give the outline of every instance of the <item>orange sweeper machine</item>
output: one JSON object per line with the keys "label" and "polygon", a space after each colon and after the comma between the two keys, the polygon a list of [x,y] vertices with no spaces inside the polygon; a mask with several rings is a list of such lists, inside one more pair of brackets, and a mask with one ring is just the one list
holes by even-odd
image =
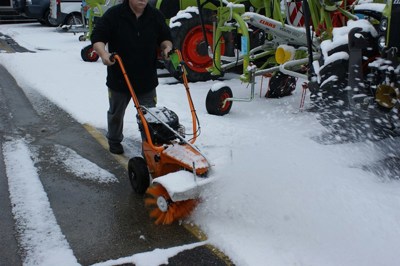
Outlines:
{"label": "orange sweeper machine", "polygon": [[[194,144],[200,132],[199,122],[189,89],[185,68],[180,50],[173,50],[170,54],[170,62],[180,74],[185,88],[192,119],[192,134],[186,134],[183,126],[179,123],[179,119],[175,112],[164,107],[155,107],[149,108],[141,106],[125,70],[121,57],[117,54],[112,54],[111,59],[118,62],[132,97],[137,113],[137,118],[142,138],[142,153],[143,157],[139,156],[130,159],[128,165],[129,180],[134,191],[140,194],[145,194],[145,204],[149,209],[150,217],[154,218],[156,224],[170,224],[187,216],[192,212],[199,200],[201,188],[212,181],[207,176],[210,170],[210,164],[207,159]],[[186,139],[189,135],[191,139]]]}

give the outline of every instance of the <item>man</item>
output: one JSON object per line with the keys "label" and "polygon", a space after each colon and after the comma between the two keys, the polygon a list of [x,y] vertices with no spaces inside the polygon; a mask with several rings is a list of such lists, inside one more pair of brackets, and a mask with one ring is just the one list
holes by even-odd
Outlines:
{"label": "man", "polygon": [[[108,87],[109,97],[109,109],[107,113],[108,130],[107,135],[110,152],[116,154],[122,154],[124,151],[121,141],[123,140],[123,121],[126,108],[131,100],[131,96],[120,68],[115,62],[110,60],[111,53],[116,52],[123,59],[126,71],[141,105],[148,107],[154,107],[156,104],[156,88],[158,84],[157,73],[157,48],[160,48],[163,56],[167,57],[172,48],[171,36],[169,28],[166,24],[165,19],[161,12],[148,4],[148,0],[124,0],[123,3],[112,7],[106,11],[102,17],[97,21],[91,36],[91,40],[94,49],[101,59],[103,64],[107,65],[107,79],[106,83]],[[108,50],[105,48],[108,44]]]}

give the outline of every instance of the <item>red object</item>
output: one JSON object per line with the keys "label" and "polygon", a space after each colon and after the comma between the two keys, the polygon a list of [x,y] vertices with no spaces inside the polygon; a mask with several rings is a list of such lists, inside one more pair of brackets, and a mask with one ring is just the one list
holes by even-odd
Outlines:
{"label": "red object", "polygon": [[300,27],[304,26],[304,16],[302,8],[302,1],[293,1],[291,2],[286,2],[287,6],[287,15],[289,24],[296,27]]}

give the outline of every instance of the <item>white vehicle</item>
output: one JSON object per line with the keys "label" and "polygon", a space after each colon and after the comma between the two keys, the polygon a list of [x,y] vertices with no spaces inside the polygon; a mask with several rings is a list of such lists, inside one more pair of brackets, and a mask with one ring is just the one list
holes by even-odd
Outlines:
{"label": "white vehicle", "polygon": [[82,0],[50,0],[50,18],[54,20],[55,24],[62,25],[80,25],[84,24],[82,14]]}

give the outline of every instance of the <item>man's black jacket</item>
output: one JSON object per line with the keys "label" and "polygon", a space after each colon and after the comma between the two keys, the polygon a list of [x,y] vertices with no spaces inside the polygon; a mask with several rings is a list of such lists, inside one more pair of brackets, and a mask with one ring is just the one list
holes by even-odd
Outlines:
{"label": "man's black jacket", "polygon": [[[165,19],[161,12],[148,4],[143,13],[138,20],[130,8],[127,0],[124,3],[114,6],[107,10],[99,20],[97,21],[91,36],[91,43],[102,42],[108,44],[108,49],[110,53],[115,52],[119,54],[123,61],[130,80],[136,93],[140,95],[153,89],[158,85],[157,72],[157,49],[162,41],[171,40],[171,36],[169,28],[166,24]],[[125,80],[117,63],[107,68],[107,86],[112,90],[129,92]]]}

